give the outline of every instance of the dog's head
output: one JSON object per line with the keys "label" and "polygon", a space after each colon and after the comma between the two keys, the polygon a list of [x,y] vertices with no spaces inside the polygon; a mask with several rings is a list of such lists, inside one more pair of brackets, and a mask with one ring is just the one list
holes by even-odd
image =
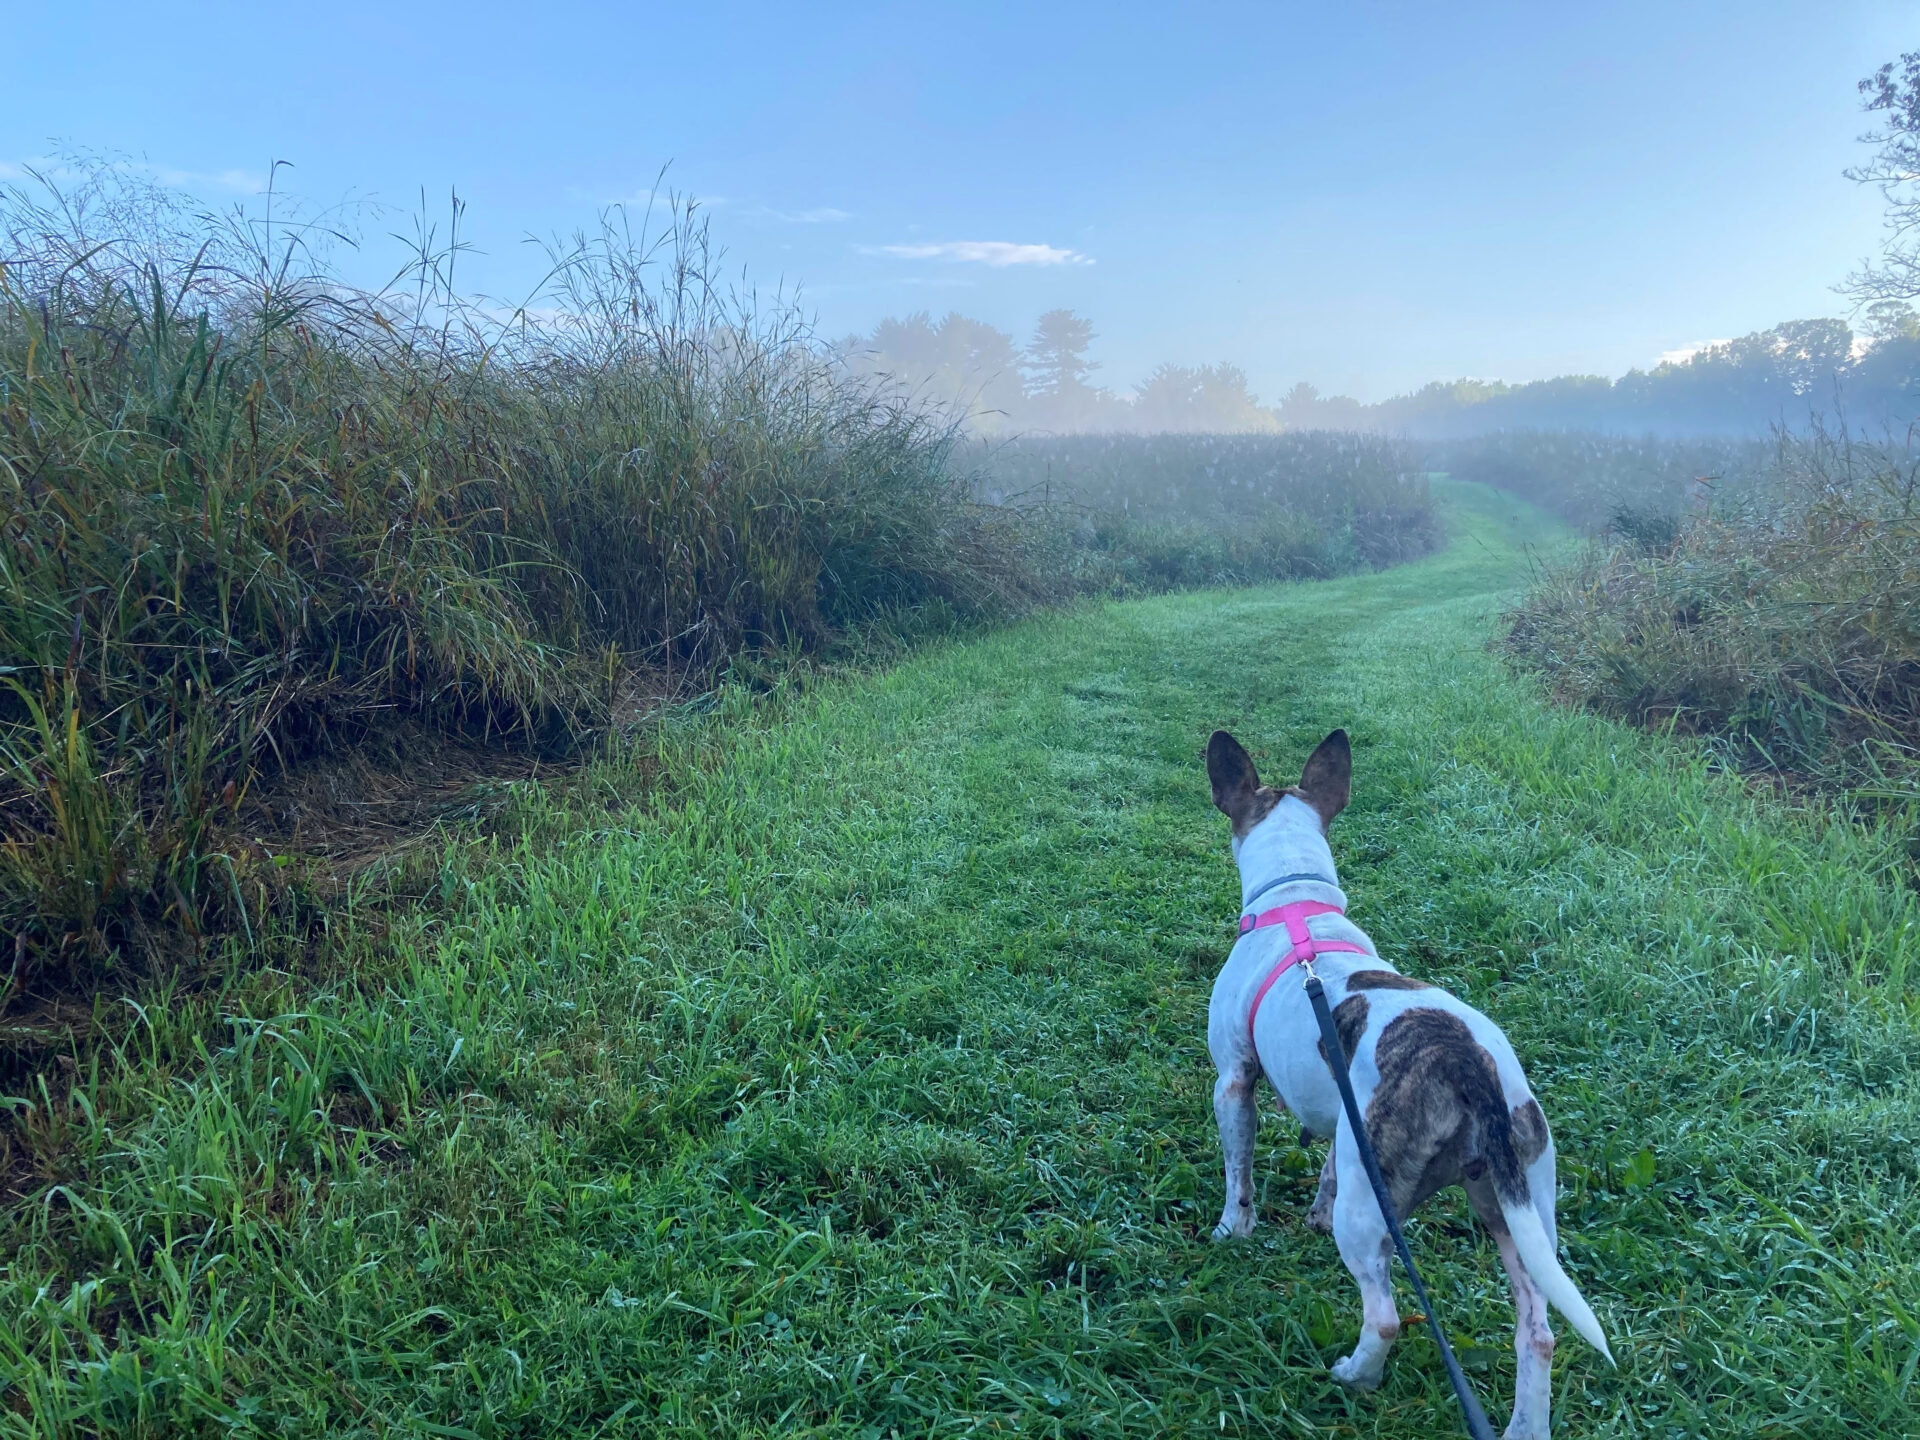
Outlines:
{"label": "dog's head", "polygon": [[[1346,807],[1351,793],[1351,748],[1345,729],[1336,729],[1319,744],[1307,761],[1298,785],[1282,788],[1261,785],[1251,756],[1233,736],[1222,730],[1213,732],[1207,748],[1208,771],[1214,804],[1232,820],[1235,842],[1242,841],[1271,817],[1295,811],[1324,835],[1334,818]],[[1300,808],[1282,805],[1288,797],[1304,802]]]}

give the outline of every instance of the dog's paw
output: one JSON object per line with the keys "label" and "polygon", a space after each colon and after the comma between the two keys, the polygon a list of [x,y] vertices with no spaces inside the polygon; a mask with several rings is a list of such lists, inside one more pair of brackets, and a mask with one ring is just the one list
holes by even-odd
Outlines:
{"label": "dog's paw", "polygon": [[1370,1392],[1378,1388],[1383,1377],[1383,1370],[1379,1369],[1368,1371],[1359,1364],[1357,1355],[1350,1355],[1330,1366],[1330,1372],[1336,1380],[1353,1389]]}
{"label": "dog's paw", "polygon": [[1316,1202],[1309,1211],[1306,1217],[1307,1228],[1326,1234],[1331,1234],[1333,1230],[1332,1207],[1331,1203],[1320,1203]]}
{"label": "dog's paw", "polygon": [[1234,1238],[1244,1238],[1251,1234],[1255,1226],[1254,1210],[1251,1205],[1226,1210],[1212,1232],[1212,1240],[1219,1242]]}

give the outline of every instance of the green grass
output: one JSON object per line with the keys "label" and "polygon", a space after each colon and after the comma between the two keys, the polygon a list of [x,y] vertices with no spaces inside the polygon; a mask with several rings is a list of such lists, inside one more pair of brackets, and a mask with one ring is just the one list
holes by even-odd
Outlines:
{"label": "green grass", "polygon": [[1585,531],[1617,528],[1621,517],[1676,517],[1709,494],[1736,491],[1763,475],[1784,441],[1725,438],[1682,438],[1572,430],[1509,430],[1459,439],[1430,442],[1421,447],[1425,464],[1456,479],[1490,485],[1547,508]]}
{"label": "green grass", "polygon": [[[236,979],[223,998],[177,994],[24,1099],[10,1157],[63,1183],[14,1215],[0,1291],[0,1429],[19,1434],[551,1435],[1445,1435],[1459,1432],[1433,1346],[1415,1326],[1376,1397],[1348,1396],[1323,1371],[1353,1340],[1358,1301],[1330,1242],[1302,1225],[1320,1159],[1269,1122],[1257,1160],[1261,1227],[1247,1243],[1207,1244],[1221,1193],[1202,1025],[1238,893],[1199,757],[1208,730],[1229,725],[1278,773],[1336,723],[1355,735],[1355,802],[1334,833],[1355,915],[1404,969],[1455,986],[1508,1028],[1556,1127],[1568,1263],[1613,1336],[1618,1372],[1569,1339],[1555,1367],[1562,1436],[1920,1434],[1920,1198],[1915,1195],[1914,956],[1920,937],[1907,832],[1851,828],[1749,793],[1686,747],[1542,703],[1485,646],[1530,542],[1558,543],[1553,523],[1488,490],[1449,488],[1450,548],[1383,575],[1076,609],[768,704],[727,699],[663,732],[652,804],[566,811],[531,794],[518,837],[456,844],[418,912],[357,911],[334,922],[354,979],[319,988]],[[1496,1416],[1511,1396],[1510,1307],[1496,1258],[1454,1202],[1435,1202],[1411,1229],[1453,1334]]]}

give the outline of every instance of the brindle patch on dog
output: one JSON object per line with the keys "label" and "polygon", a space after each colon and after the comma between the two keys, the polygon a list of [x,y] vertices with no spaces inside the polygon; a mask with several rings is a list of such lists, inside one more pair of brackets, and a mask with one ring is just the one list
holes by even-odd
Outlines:
{"label": "brindle patch on dog", "polygon": [[[1350,1064],[1361,1036],[1366,1028],[1370,1005],[1364,996],[1349,996],[1333,1009],[1333,1015],[1336,1031],[1346,1058]],[[1331,1063],[1323,1039],[1316,1043],[1323,1062],[1328,1064],[1331,1071]]]}
{"label": "brindle patch on dog", "polygon": [[1528,1168],[1543,1154],[1550,1140],[1550,1136],[1544,1115],[1536,1100],[1530,1099],[1510,1111],[1512,1143],[1521,1168]]}
{"label": "brindle patch on dog", "polygon": [[1236,836],[1242,839],[1262,822],[1289,792],[1277,790],[1268,786],[1261,786],[1253,791],[1247,806],[1234,816],[1233,830]]}
{"label": "brindle patch on dog", "polygon": [[1493,1057],[1475,1041],[1466,1024],[1450,1012],[1425,1007],[1407,1010],[1384,1027],[1375,1048],[1375,1061],[1380,1077],[1368,1107],[1366,1124],[1398,1213],[1403,1217],[1438,1190],[1462,1180],[1466,1166],[1485,1160],[1498,1196],[1510,1200],[1527,1198],[1524,1167],[1515,1149],[1513,1127]]}
{"label": "brindle patch on dog", "polygon": [[1369,969],[1355,972],[1348,977],[1345,983],[1348,991],[1375,990],[1415,990],[1431,988],[1428,983],[1393,971]]}

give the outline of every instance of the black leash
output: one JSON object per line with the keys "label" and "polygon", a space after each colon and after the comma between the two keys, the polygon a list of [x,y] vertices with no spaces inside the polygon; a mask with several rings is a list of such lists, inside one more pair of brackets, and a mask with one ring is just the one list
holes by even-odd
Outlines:
{"label": "black leash", "polygon": [[1341,1096],[1352,1134],[1387,1228],[1422,1307],[1430,1330],[1437,1344],[1473,1440],[1493,1440],[1493,1432],[1482,1407],[1471,1390],[1437,1318],[1433,1304],[1415,1266],[1392,1205],[1390,1194],[1368,1137],[1350,1081],[1347,1059],[1320,980],[1307,960],[1305,990],[1318,1023],[1328,1061]]}

